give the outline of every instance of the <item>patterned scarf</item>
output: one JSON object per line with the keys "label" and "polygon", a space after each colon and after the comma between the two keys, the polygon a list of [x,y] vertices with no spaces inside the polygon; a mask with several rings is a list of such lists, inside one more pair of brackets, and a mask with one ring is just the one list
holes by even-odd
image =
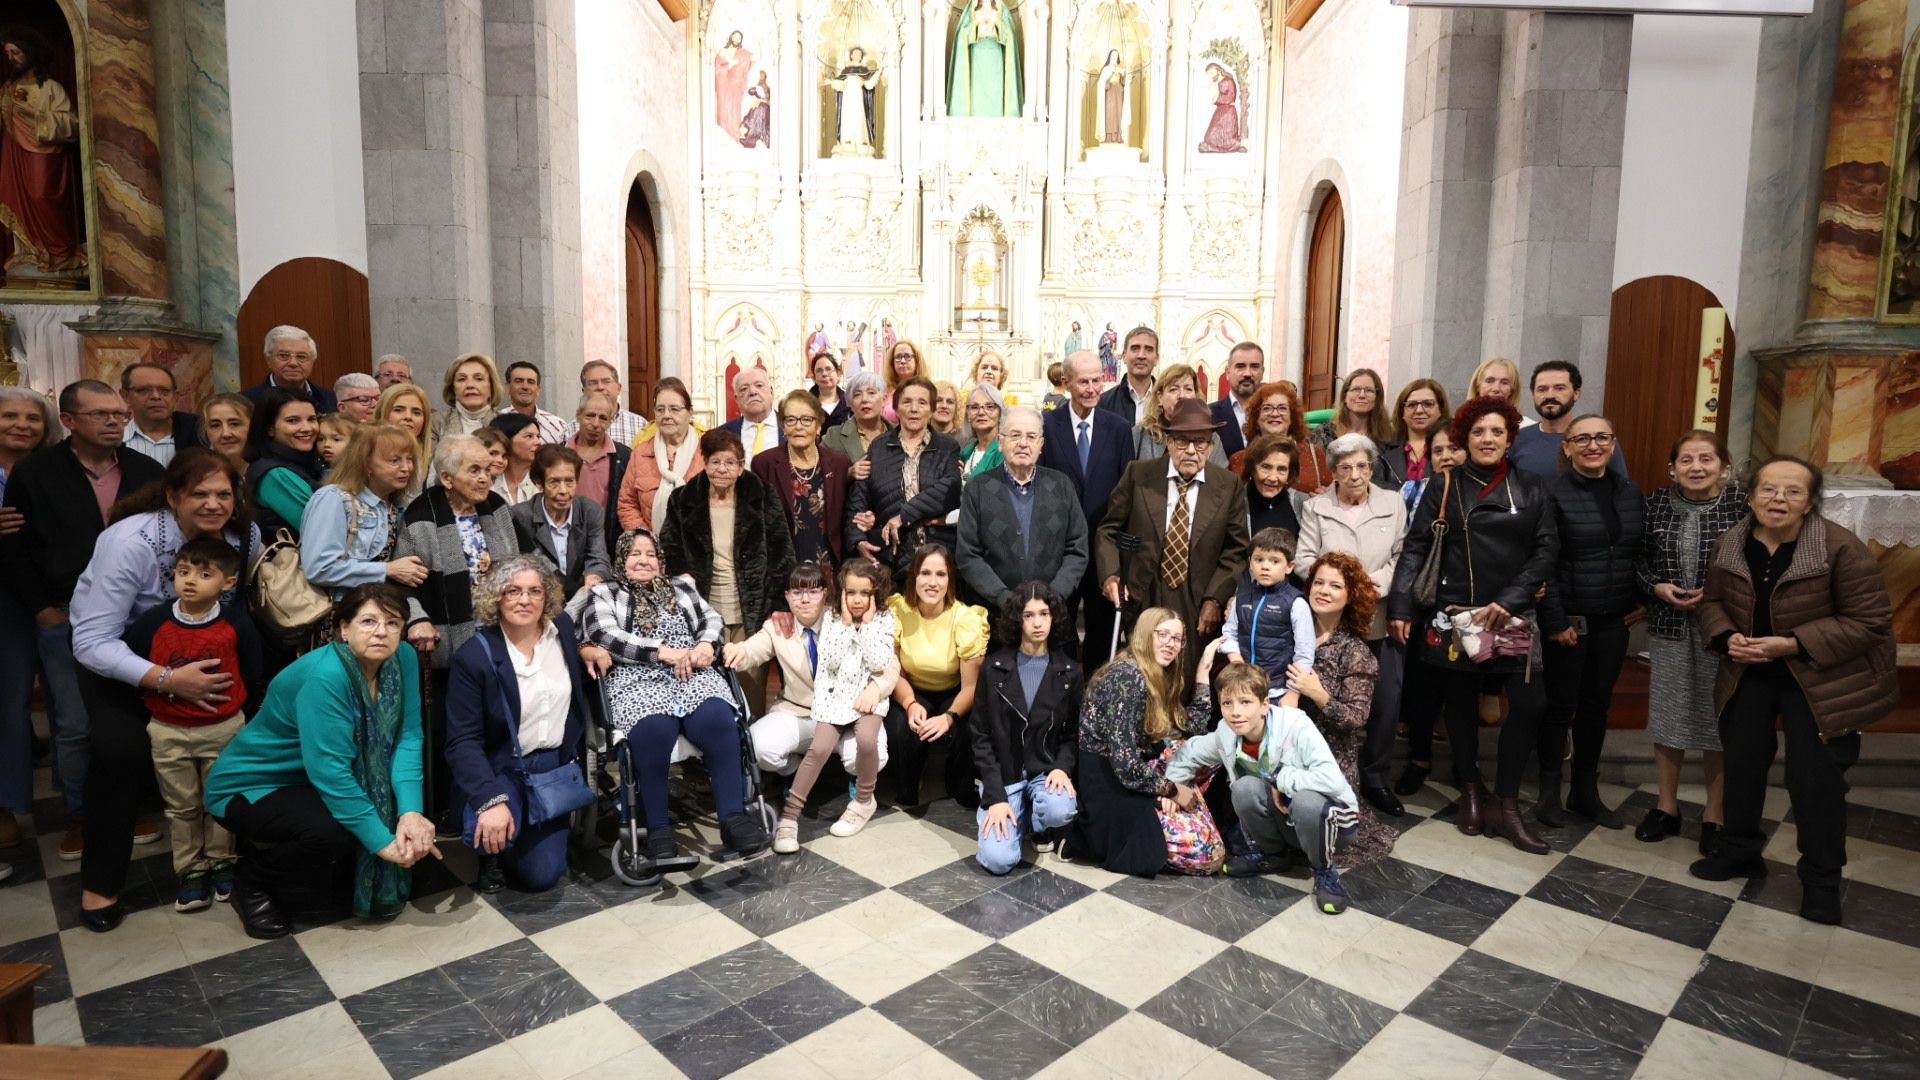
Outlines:
{"label": "patterned scarf", "polygon": [[[394,749],[400,735],[405,710],[399,663],[389,661],[378,671],[378,700],[370,699],[358,661],[344,644],[332,645],[354,689],[356,708],[355,743],[360,749],[351,771],[368,796],[382,825],[393,830],[399,813],[391,775]],[[356,915],[363,918],[388,919],[399,915],[410,895],[411,870],[386,861],[363,849],[357,853],[354,881],[353,907]]]}
{"label": "patterned scarf", "polygon": [[627,595],[627,618],[623,621],[628,632],[652,637],[657,629],[662,618],[676,606],[677,597],[670,581],[663,573],[644,583],[634,581],[628,574],[626,564],[634,543],[642,536],[648,537],[658,551],[658,541],[650,531],[636,528],[623,533],[616,542],[613,569],[614,580]]}

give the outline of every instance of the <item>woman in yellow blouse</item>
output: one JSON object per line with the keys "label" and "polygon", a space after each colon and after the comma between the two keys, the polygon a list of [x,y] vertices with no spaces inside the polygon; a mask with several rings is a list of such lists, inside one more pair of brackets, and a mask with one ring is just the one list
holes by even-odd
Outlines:
{"label": "woman in yellow blouse", "polygon": [[902,668],[886,723],[891,758],[888,768],[897,805],[920,806],[920,781],[929,749],[936,743],[946,746],[945,779],[948,793],[965,808],[974,809],[978,801],[967,721],[989,637],[989,620],[985,609],[957,602],[954,589],[954,563],[946,547],[928,543],[914,552],[905,586],[888,601],[897,623],[897,650]]}

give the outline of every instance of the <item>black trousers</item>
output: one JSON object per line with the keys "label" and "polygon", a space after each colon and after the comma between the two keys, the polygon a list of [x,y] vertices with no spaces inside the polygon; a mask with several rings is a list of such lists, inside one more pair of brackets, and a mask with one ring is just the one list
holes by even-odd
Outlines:
{"label": "black trousers", "polygon": [[82,887],[104,897],[118,897],[125,885],[132,851],[132,836],[140,800],[153,783],[154,765],[147,727],[150,717],[136,688],[78,666],[78,680],[90,727],[88,767],[83,793],[85,846],[81,870]]}
{"label": "black trousers", "polygon": [[1613,691],[1626,659],[1629,633],[1621,616],[1589,617],[1587,628],[1570,647],[1543,640],[1543,656],[1545,671],[1546,709],[1539,727],[1538,744],[1540,770],[1557,774],[1564,759],[1569,730],[1573,740],[1572,776],[1596,774],[1607,729],[1607,718]]}
{"label": "black trousers", "polygon": [[427,818],[437,823],[452,810],[457,810],[452,789],[452,777],[445,753],[447,738],[447,695],[451,672],[442,668],[423,671],[423,687],[428,699],[424,713],[423,780],[423,797]]}
{"label": "black trousers", "polygon": [[335,913],[352,898],[347,883],[360,846],[354,836],[331,815],[317,790],[304,784],[281,788],[252,803],[244,795],[232,798],[219,820],[234,836],[242,856],[235,873],[249,886],[266,891],[288,914]]}
{"label": "black trousers", "polygon": [[[1379,663],[1377,678],[1358,764],[1362,786],[1390,788],[1389,772],[1396,728],[1401,716],[1401,692],[1405,681],[1406,649],[1388,636],[1366,644]],[[1427,734],[1429,754],[1431,739],[1431,727],[1429,723]],[[1422,754],[1419,759],[1430,761],[1430,757]]]}
{"label": "black trousers", "polygon": [[[885,770],[898,801],[916,803],[923,773],[931,748],[941,745],[946,751],[944,778],[948,794],[964,804],[977,797],[974,790],[976,768],[967,716],[956,716],[948,734],[932,742],[923,741],[909,726],[906,709],[895,703],[890,706],[884,720],[888,743],[888,763]],[[914,697],[932,716],[948,711],[959,693],[957,686],[943,691],[914,690]]]}
{"label": "black trousers", "polygon": [[1758,860],[1767,840],[1760,827],[1768,775],[1777,750],[1776,720],[1786,739],[1785,780],[1795,820],[1799,852],[1798,873],[1804,885],[1838,887],[1846,860],[1846,770],[1858,760],[1861,744],[1859,732],[1823,741],[1809,703],[1791,673],[1783,669],[1755,668],[1748,670],[1721,715],[1719,729],[1725,752],[1725,855],[1738,860]]}
{"label": "black trousers", "polygon": [[[1496,778],[1493,790],[1496,797],[1517,797],[1525,768],[1535,749],[1539,720],[1544,707],[1543,681],[1537,671],[1530,683],[1517,674],[1505,678],[1510,707],[1507,719],[1502,723],[1498,741]],[[1441,691],[1456,784],[1464,785],[1480,780],[1478,749],[1481,728],[1478,707],[1484,676],[1478,670],[1438,669],[1443,680]]]}
{"label": "black trousers", "polygon": [[1414,655],[1417,645],[1417,636],[1403,649],[1407,655],[1404,679],[1400,695],[1400,722],[1407,726],[1408,760],[1432,764],[1435,727],[1443,715],[1441,693],[1446,673],[1436,666],[1422,662]]}

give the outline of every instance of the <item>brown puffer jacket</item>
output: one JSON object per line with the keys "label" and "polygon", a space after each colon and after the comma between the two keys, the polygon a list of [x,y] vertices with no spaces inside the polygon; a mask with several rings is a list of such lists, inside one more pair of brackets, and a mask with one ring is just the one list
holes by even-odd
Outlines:
{"label": "brown puffer jacket", "polygon": [[[1795,635],[1808,658],[1790,657],[1785,662],[1807,698],[1824,739],[1848,734],[1889,715],[1898,699],[1896,657],[1890,596],[1874,556],[1852,532],[1814,514],[1805,521],[1791,562],[1772,592],[1773,633]],[[1752,633],[1755,592],[1743,549],[1752,528],[1751,517],[1727,530],[1714,546],[1698,616],[1702,637],[1710,642],[1725,632]],[[1716,714],[1723,712],[1748,667],[1723,658],[1715,687]]]}

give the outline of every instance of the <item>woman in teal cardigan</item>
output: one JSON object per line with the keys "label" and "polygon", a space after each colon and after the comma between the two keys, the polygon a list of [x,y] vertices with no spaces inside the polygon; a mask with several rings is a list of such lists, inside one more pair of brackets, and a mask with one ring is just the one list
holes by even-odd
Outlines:
{"label": "woman in teal cardigan", "polygon": [[[389,918],[399,913],[409,894],[410,866],[427,855],[438,858],[433,825],[421,812],[423,768],[419,658],[402,637],[407,611],[403,592],[384,583],[354,587],[335,608],[336,640],[301,657],[275,677],[256,716],[227,746],[205,779],[207,809],[239,840],[244,857],[237,868],[232,903],[250,937],[282,937],[292,929],[287,914],[332,914],[342,907],[334,885],[343,862],[354,857],[352,909],[360,917]],[[272,848],[256,854],[253,846],[264,842]]]}
{"label": "woman in teal cardigan", "polygon": [[248,462],[245,487],[264,537],[270,542],[279,531],[286,530],[297,540],[304,509],[320,482],[324,468],[316,449],[318,425],[314,404],[303,392],[276,387],[263,393],[253,412],[243,455]]}

